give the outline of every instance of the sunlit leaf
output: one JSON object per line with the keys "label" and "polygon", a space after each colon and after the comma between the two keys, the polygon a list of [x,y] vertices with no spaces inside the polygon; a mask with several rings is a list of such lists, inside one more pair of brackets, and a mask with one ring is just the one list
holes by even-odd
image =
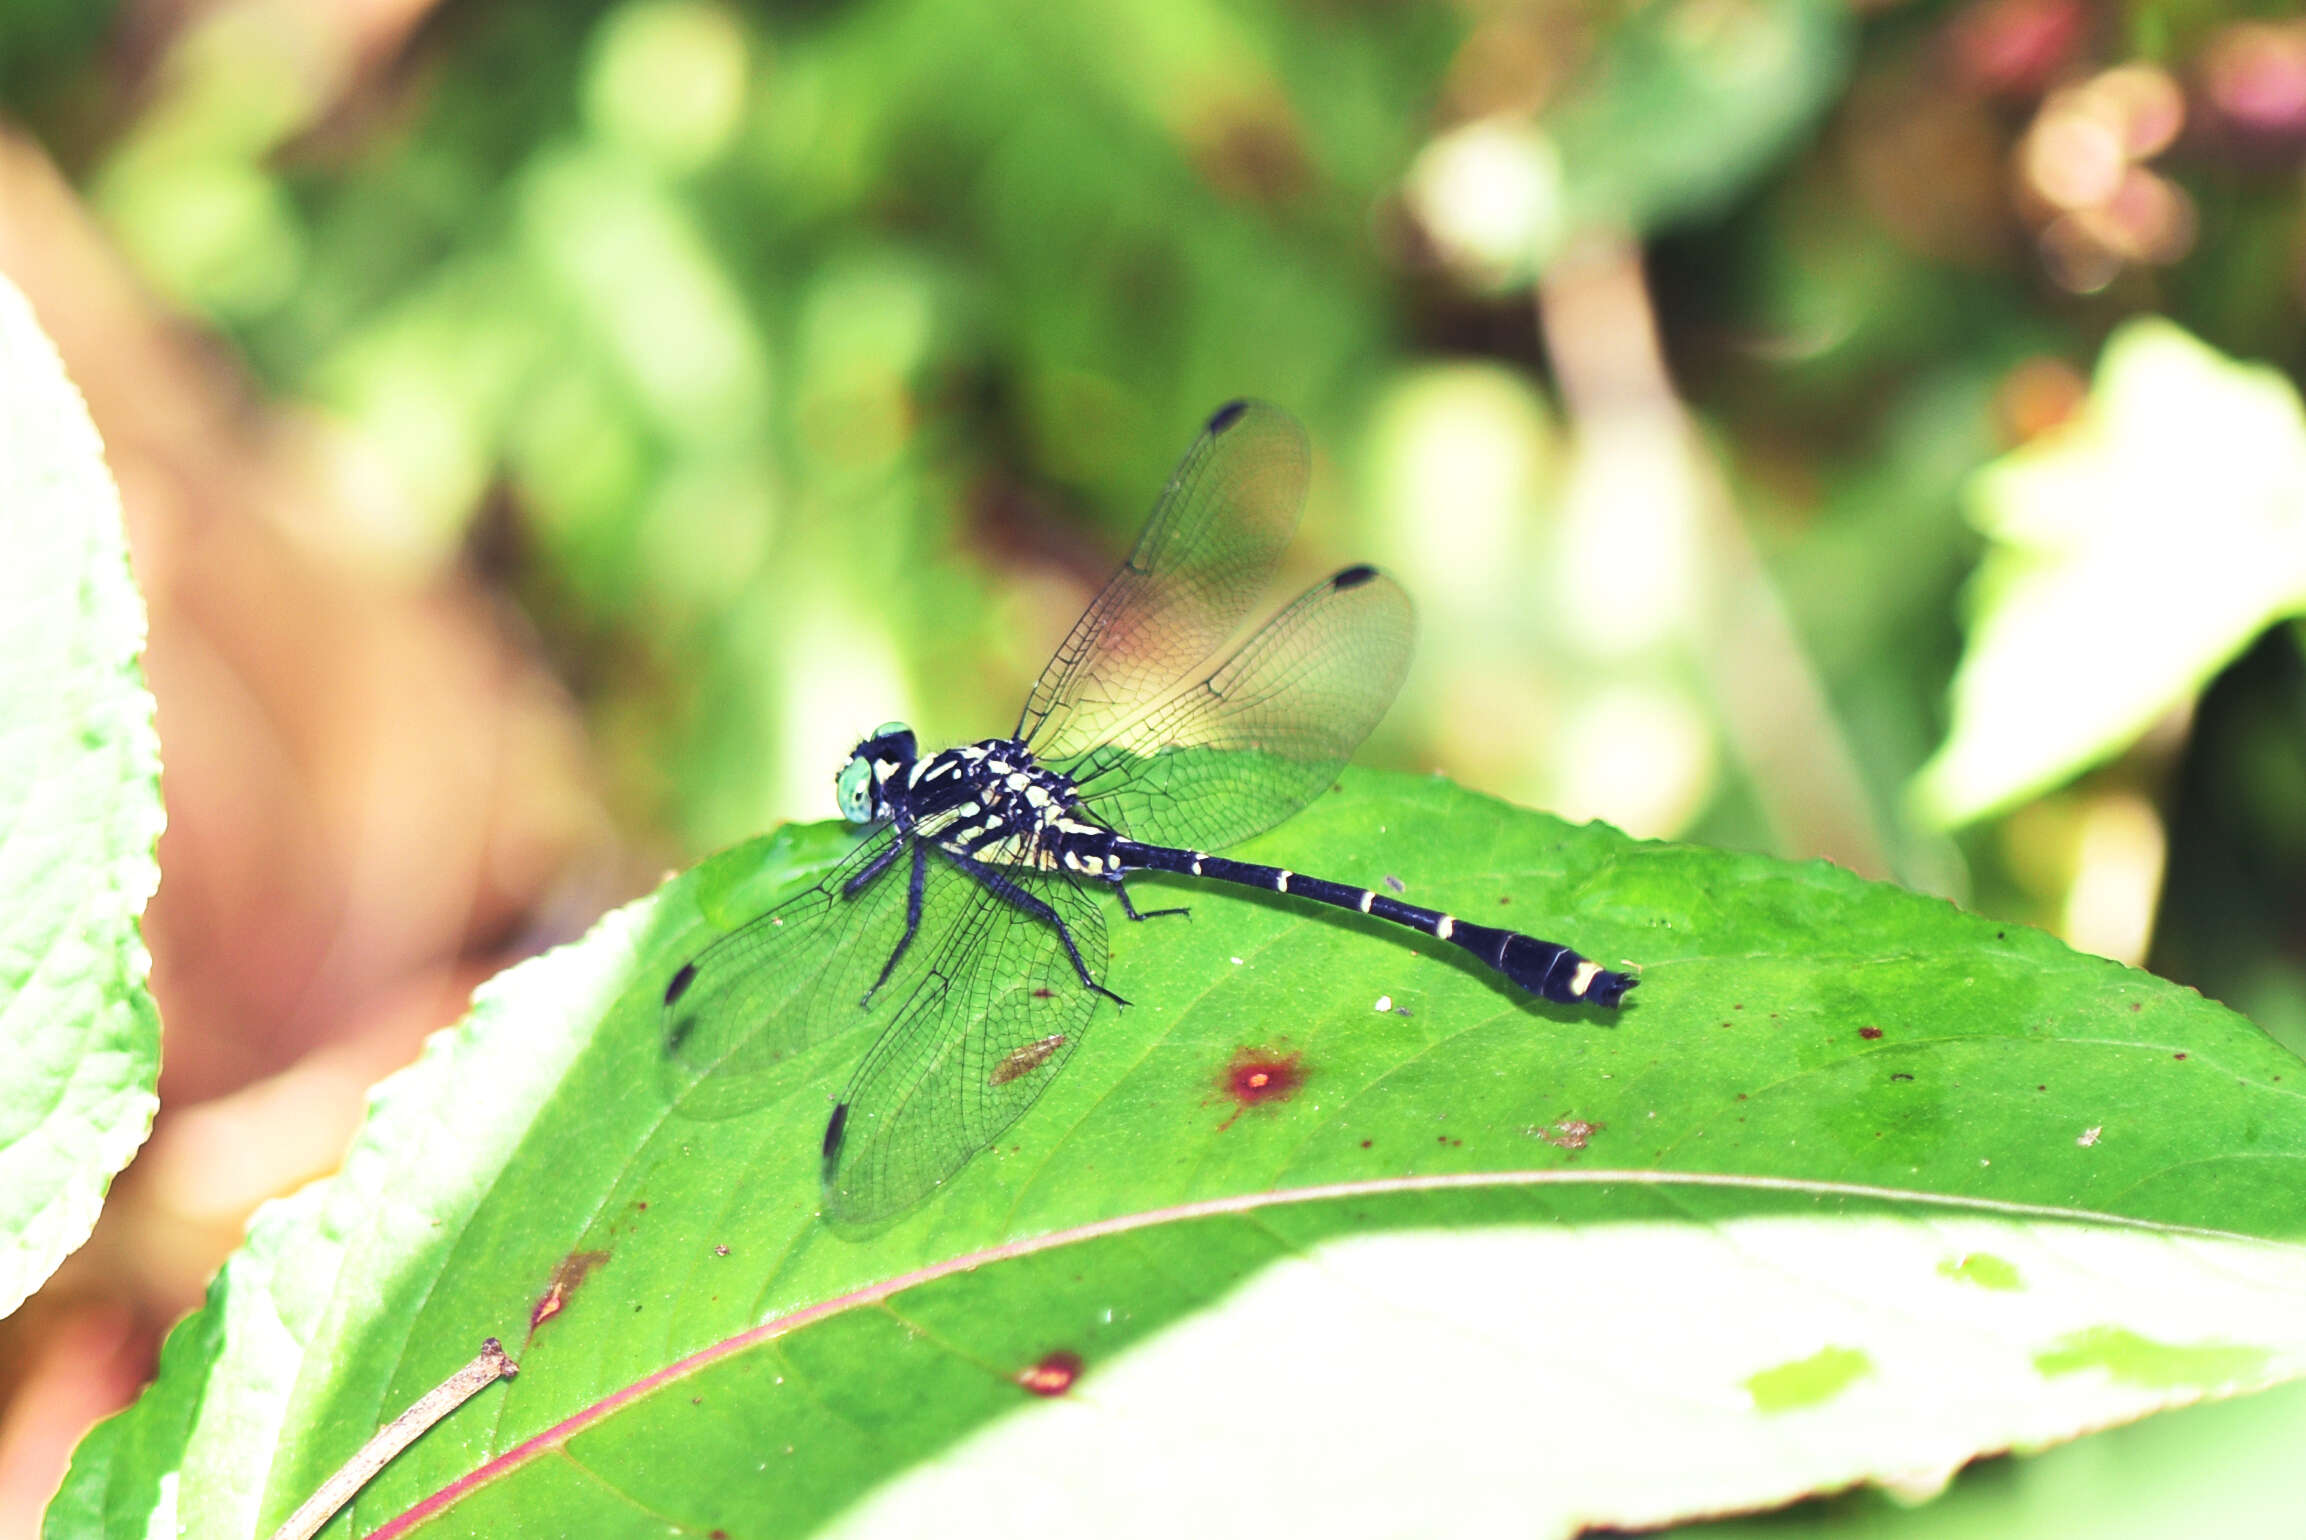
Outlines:
{"label": "sunlit leaf", "polygon": [[119,501],[86,410],[20,293],[0,279],[0,510],[7,512],[8,559],[0,565],[0,908],[0,1038],[8,1057],[0,1082],[0,1315],[13,1310],[90,1232],[110,1180],[142,1142],[154,1114],[159,1042],[138,919],[158,880],[153,848],[162,823],[152,702],[141,677],[145,611],[130,578]]}
{"label": "sunlit leaf", "polygon": [[1448,1481],[1466,1523],[1509,1503],[1526,1533],[1564,1533],[1573,1519],[1647,1524],[1869,1479],[1926,1489],[1966,1458],[2293,1376],[2306,1360],[2302,1064],[2233,1013],[2155,979],[1826,866],[1658,845],[1515,811],[1434,780],[1357,774],[1246,853],[1515,923],[1642,969],[1642,985],[1616,1015],[1537,1006],[1399,929],[1270,896],[1189,889],[1190,920],[1108,921],[1126,1013],[1100,1015],[1061,1078],[998,1144],[913,1212],[861,1243],[816,1221],[818,1148],[829,1099],[865,1046],[850,1033],[786,1061],[759,1110],[717,1120],[683,1117],[659,1036],[662,983],[682,959],[847,848],[847,835],[815,827],[731,852],[487,991],[473,1018],[387,1087],[343,1175],[262,1217],[148,1399],[83,1445],[49,1535],[135,1533],[165,1505],[189,1534],[260,1534],[388,1417],[499,1335],[523,1369],[431,1433],[358,1499],[345,1534],[787,1533],[935,1509],[949,1530],[1014,1532],[1018,1513],[1062,1514],[1101,1533],[1168,1517],[1134,1486],[1233,1449],[1243,1513],[1271,1500],[1327,1533],[1429,1497],[1446,1450],[1478,1463],[1479,1481]]}
{"label": "sunlit leaf", "polygon": [[1916,800],[1927,815],[1945,827],[1972,821],[2050,787],[2125,748],[2161,716],[2184,703],[2271,622],[2306,607],[2306,419],[2295,388],[2271,367],[2233,363],[2164,320],[2127,324],[2107,344],[2087,408],[2073,423],[1989,465],[1974,483],[1974,519],[1993,542],[1978,575],[1969,647],[1955,683],[1953,731],[1915,783]]}

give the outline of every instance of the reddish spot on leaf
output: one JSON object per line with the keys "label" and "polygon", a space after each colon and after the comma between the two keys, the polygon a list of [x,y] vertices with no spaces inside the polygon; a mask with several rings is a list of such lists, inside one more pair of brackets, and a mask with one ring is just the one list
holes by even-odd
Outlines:
{"label": "reddish spot on leaf", "polygon": [[1053,998],[1053,991],[1046,987],[1038,987],[1032,993],[1034,998],[1042,999]]}
{"label": "reddish spot on leaf", "polygon": [[539,1327],[559,1313],[592,1271],[609,1260],[611,1254],[604,1250],[571,1252],[556,1266],[546,1289],[533,1306],[528,1329],[532,1336]]}
{"label": "reddish spot on leaf", "polygon": [[1859,1034],[1862,1038],[1870,1041],[1880,1039],[1883,1035],[1883,1030],[1877,1026],[1867,1026],[1859,1029]]}
{"label": "reddish spot on leaf", "polygon": [[1077,1354],[1064,1349],[1049,1353],[1019,1374],[1018,1383],[1027,1391],[1037,1396],[1054,1397],[1067,1393],[1083,1370],[1083,1359]]}
{"label": "reddish spot on leaf", "polygon": [[2189,1055],[2183,1051],[2176,1051],[2173,1056],[2175,1060],[2185,1060]]}
{"label": "reddish spot on leaf", "polygon": [[1268,1047],[1239,1047],[1217,1080],[1220,1093],[1235,1102],[1235,1109],[1220,1126],[1220,1131],[1230,1127],[1243,1110],[1290,1098],[1304,1083],[1306,1072],[1302,1054]]}

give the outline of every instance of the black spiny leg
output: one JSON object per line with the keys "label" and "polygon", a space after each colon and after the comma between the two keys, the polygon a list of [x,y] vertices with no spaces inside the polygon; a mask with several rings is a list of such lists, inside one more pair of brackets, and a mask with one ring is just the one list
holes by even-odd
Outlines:
{"label": "black spiny leg", "polygon": [[1063,919],[1051,905],[1029,893],[988,865],[944,847],[939,847],[942,853],[996,896],[1055,928],[1082,983],[1091,990],[1126,1007],[1130,1002],[1093,980]]}
{"label": "black spiny leg", "polygon": [[[921,925],[926,879],[926,854],[921,842],[909,841],[912,857],[907,898],[907,921],[905,931],[875,980],[859,1003],[864,1007],[869,1007],[874,994],[885,984],[914,939]],[[863,880],[885,868],[888,858],[893,858],[897,848],[893,846],[887,857],[875,862],[852,887],[862,885]]]}
{"label": "black spiny leg", "polygon": [[1140,913],[1132,905],[1122,876],[1116,876],[1111,880],[1126,918],[1133,921],[1140,921],[1154,917],[1174,915],[1187,915],[1191,912],[1189,907],[1181,906],[1153,910]]}
{"label": "black spiny leg", "polygon": [[840,889],[843,900],[852,900],[877,880],[912,842],[909,838],[901,838],[891,844],[864,867],[846,881]]}

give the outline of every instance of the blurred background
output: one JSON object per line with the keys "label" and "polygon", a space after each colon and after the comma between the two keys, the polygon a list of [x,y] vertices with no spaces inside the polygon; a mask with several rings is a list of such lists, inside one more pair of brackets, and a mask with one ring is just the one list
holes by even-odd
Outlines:
{"label": "blurred background", "polygon": [[1039,665],[1119,554],[1204,415],[1237,394],[1276,399],[1306,419],[1321,459],[1291,584],[1364,556],[1395,567],[1422,604],[1416,671],[1365,757],[1648,835],[1834,859],[2154,968],[2306,1043],[2306,420],[2306,27],[2281,0],[1178,0],[794,0],[0,0],[0,269],[28,293],[105,435],[148,605],[170,820],[148,932],[167,1035],[161,1122],[88,1248],[0,1332],[0,1535],[29,1534],[79,1432],[131,1395],[256,1203],[331,1168],[373,1083],[459,1014],[472,984],[713,849],[785,820],[829,816],[831,774],[861,732],[900,716],[938,743],[1006,732]]}

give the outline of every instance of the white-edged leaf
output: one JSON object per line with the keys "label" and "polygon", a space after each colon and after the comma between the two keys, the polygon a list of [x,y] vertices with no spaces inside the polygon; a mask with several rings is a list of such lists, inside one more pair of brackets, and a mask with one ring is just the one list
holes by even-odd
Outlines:
{"label": "white-edged leaf", "polygon": [[0,514],[5,520],[8,559],[0,563],[0,1046],[8,1067],[0,1079],[0,1315],[13,1310],[91,1231],[110,1180],[145,1139],[155,1107],[160,1035],[138,921],[158,879],[155,845],[162,824],[152,700],[141,679],[145,610],[130,578],[120,505],[92,422],[22,294],[0,277]]}
{"label": "white-edged leaf", "polygon": [[2107,343],[2087,407],[2075,421],[1984,468],[1973,485],[1973,518],[1993,543],[1977,575],[1969,645],[1954,684],[1954,723],[1948,739],[1916,779],[1915,801],[1941,827],[1967,823],[2044,790],[2126,747],[2167,711],[2189,700],[2268,624],[2306,608],[2306,417],[2295,389],[2276,369],[2230,361],[2165,320],[2148,318],[2127,323]]}

